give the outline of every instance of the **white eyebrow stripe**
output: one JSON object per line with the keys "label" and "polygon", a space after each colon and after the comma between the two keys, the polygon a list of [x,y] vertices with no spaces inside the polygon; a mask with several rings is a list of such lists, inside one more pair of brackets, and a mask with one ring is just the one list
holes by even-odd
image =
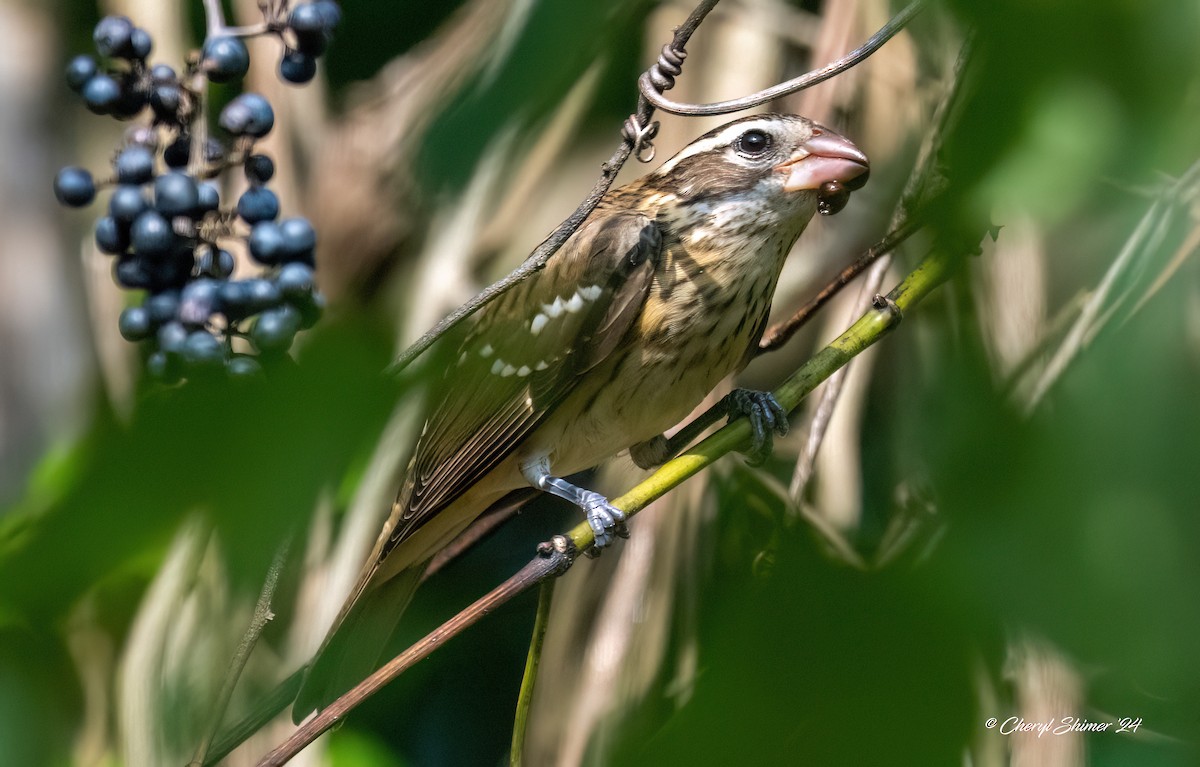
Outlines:
{"label": "white eyebrow stripe", "polygon": [[763,118],[756,120],[749,120],[730,125],[716,135],[706,139],[699,140],[688,146],[661,166],[655,173],[660,174],[669,173],[681,161],[689,157],[724,146],[730,145],[739,136],[746,131],[756,127],[768,132],[779,123],[778,119]]}

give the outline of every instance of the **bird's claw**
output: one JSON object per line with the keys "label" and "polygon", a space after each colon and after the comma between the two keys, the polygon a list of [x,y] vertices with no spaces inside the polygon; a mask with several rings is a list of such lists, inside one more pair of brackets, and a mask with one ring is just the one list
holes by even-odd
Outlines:
{"label": "bird's claw", "polygon": [[745,389],[736,389],[726,396],[726,407],[730,422],[744,416],[749,420],[752,431],[751,444],[748,450],[744,451],[749,465],[754,466],[762,465],[771,455],[774,435],[785,436],[789,429],[788,413],[780,404],[772,393]]}
{"label": "bird's claw", "polygon": [[625,523],[626,517],[623,512],[610,504],[607,498],[597,493],[588,492],[582,505],[589,525],[594,533],[594,543],[595,549],[603,549],[612,543],[615,537],[628,538],[630,534]]}

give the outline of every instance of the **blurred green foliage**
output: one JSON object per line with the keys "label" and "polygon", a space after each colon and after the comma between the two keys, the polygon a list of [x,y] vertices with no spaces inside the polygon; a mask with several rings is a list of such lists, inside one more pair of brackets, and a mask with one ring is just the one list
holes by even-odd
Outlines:
{"label": "blurred green foliage", "polygon": [[[885,530],[895,485],[916,479],[936,505],[941,534],[926,553],[879,572],[862,573],[838,563],[804,531],[787,526],[779,501],[737,475],[713,485],[722,512],[700,598],[700,676],[686,706],[662,692],[629,713],[612,764],[957,764],[992,712],[979,709],[974,687],[981,672],[1003,690],[1004,641],[1025,630],[1053,641],[1085,669],[1090,705],[1112,716],[1137,716],[1164,739],[1090,735],[1087,744],[1091,765],[1193,765],[1200,728],[1200,557],[1200,471],[1200,367],[1194,323],[1197,269],[1190,263],[1143,311],[1090,344],[1032,419],[1017,413],[988,369],[965,280],[923,308],[884,344],[862,437],[868,517],[859,547],[871,552]],[[294,368],[280,369],[267,385],[239,388],[203,383],[176,391],[146,392],[128,423],[108,411],[100,394],[82,441],[47,456],[24,501],[0,519],[0,751],[13,764],[63,763],[78,725],[81,693],[61,636],[64,618],[85,594],[95,598],[118,639],[181,520],[198,511],[213,521],[239,591],[253,594],[280,539],[303,526],[320,492],[352,482],[401,391],[380,375],[392,347],[387,333],[369,320],[353,320],[318,331]],[[1200,155],[1196,40],[1200,39],[1200,6],[1193,2],[955,0],[944,9],[975,36],[977,59],[944,157],[957,189],[943,226],[968,230],[998,209],[1028,214],[1050,230],[1055,298],[1095,284],[1147,203],[1126,190],[1180,172]],[[594,128],[615,136],[632,104],[644,2],[594,3],[537,1],[508,58],[473,83],[435,123],[420,158],[423,183],[432,193],[463,185],[488,142],[507,125],[528,126],[542,118],[598,56],[607,61]],[[530,595],[488,619],[365,705],[330,741],[333,765],[498,764],[505,756],[534,601]],[[568,513],[550,503],[533,509],[421,591],[399,648],[523,564],[534,541],[560,529]],[[328,61],[333,83],[341,88],[418,43],[460,4],[345,0],[346,21]],[[79,49],[95,16],[89,4],[76,2],[60,36]],[[937,8],[915,23],[916,40],[932,39]]]}

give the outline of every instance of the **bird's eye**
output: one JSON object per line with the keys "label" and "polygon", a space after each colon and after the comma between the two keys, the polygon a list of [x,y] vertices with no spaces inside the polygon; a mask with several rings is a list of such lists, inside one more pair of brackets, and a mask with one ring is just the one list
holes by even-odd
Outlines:
{"label": "bird's eye", "polygon": [[757,156],[763,154],[770,147],[771,141],[769,134],[759,129],[752,129],[747,131],[738,138],[736,142],[736,150],[743,155],[752,156]]}

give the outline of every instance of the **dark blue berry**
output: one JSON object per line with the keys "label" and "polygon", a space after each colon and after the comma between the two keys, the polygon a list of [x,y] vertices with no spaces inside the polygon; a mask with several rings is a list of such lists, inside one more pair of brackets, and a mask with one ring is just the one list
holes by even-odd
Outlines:
{"label": "dark blue berry", "polygon": [[201,273],[219,279],[226,279],[231,276],[235,268],[235,260],[232,254],[225,250],[212,248],[210,247],[201,259],[200,268]]}
{"label": "dark blue berry", "polygon": [[132,185],[121,185],[114,190],[109,201],[109,213],[118,223],[129,224],[150,207],[148,200],[140,187]]}
{"label": "dark blue berry", "polygon": [[152,50],[153,44],[152,38],[146,30],[141,28],[135,28],[132,32],[130,41],[131,55],[135,60],[144,61],[149,56]]}
{"label": "dark blue berry", "polygon": [[136,218],[131,227],[131,243],[135,251],[140,255],[155,258],[167,255],[173,250],[176,242],[176,236],[172,229],[169,221],[157,212],[151,210],[143,213]]}
{"label": "dark blue berry", "polygon": [[152,323],[149,312],[144,307],[128,307],[119,315],[118,326],[119,332],[126,340],[134,342],[148,338],[152,331]]}
{"label": "dark blue berry", "polygon": [[279,227],[283,242],[281,254],[281,261],[298,261],[313,262],[316,243],[316,233],[308,220],[301,217],[287,218],[281,222]]}
{"label": "dark blue berry", "polygon": [[173,68],[165,64],[156,64],[151,68],[150,72],[151,80],[157,84],[172,84],[177,82],[177,74]]}
{"label": "dark blue berry", "polygon": [[276,284],[285,298],[292,299],[310,296],[314,286],[314,276],[312,268],[303,263],[294,262],[285,264],[280,270],[275,280]]}
{"label": "dark blue berry", "polygon": [[164,257],[148,262],[146,267],[150,277],[150,289],[160,291],[183,287],[191,278],[195,263],[195,259],[188,243],[184,242],[180,246],[175,248]]}
{"label": "dark blue berry", "polygon": [[316,59],[312,55],[296,50],[287,50],[281,60],[279,68],[280,77],[285,81],[296,84],[302,84],[310,82],[315,76],[317,69]]}
{"label": "dark blue berry", "polygon": [[301,316],[301,329],[309,329],[316,324],[325,308],[325,297],[319,292],[315,290],[306,296],[300,296],[289,300],[291,304],[297,309]]}
{"label": "dark blue berry", "polygon": [[156,326],[178,319],[180,304],[180,292],[168,290],[151,295],[144,301],[143,306],[148,313],[151,323]]}
{"label": "dark blue berry", "polygon": [[310,2],[294,6],[288,18],[288,26],[296,32],[326,32],[326,22],[319,8]]}
{"label": "dark blue berry", "polygon": [[199,206],[199,193],[198,186],[194,178],[180,171],[171,171],[157,177],[154,182],[155,208],[164,215],[169,217],[194,215]]}
{"label": "dark blue berry", "polygon": [[245,281],[227,281],[220,285],[218,297],[222,308],[222,312],[230,321],[235,322],[250,315],[250,292]]}
{"label": "dark blue berry", "polygon": [[152,277],[145,261],[135,255],[122,255],[115,262],[113,268],[113,275],[116,282],[121,286],[128,289],[146,289],[152,285]]}
{"label": "dark blue berry", "polygon": [[258,376],[262,374],[262,369],[257,360],[250,356],[244,355],[235,355],[229,359],[226,365],[226,369],[230,377],[238,379],[250,378]]}
{"label": "dark blue berry", "polygon": [[208,183],[202,183],[198,185],[198,202],[197,211],[201,214],[219,209],[220,202],[219,191],[215,185]]}
{"label": "dark blue berry", "polygon": [[262,311],[279,305],[282,301],[282,295],[277,287],[267,279],[259,278],[254,278],[244,281],[247,287],[250,304],[254,312]]}
{"label": "dark blue berry", "polygon": [[95,241],[98,248],[101,252],[112,255],[123,253],[129,246],[129,236],[128,227],[120,223],[110,216],[105,216],[98,219],[95,226]]}
{"label": "dark blue berry", "polygon": [[189,134],[181,134],[178,138],[165,148],[164,153],[164,161],[168,167],[177,169],[186,167],[190,160],[191,140]]}
{"label": "dark blue berry", "polygon": [[280,262],[284,252],[284,236],[280,226],[272,222],[262,222],[254,225],[248,239],[249,250],[252,257],[259,263],[270,266]]}
{"label": "dark blue berry", "polygon": [[122,57],[132,53],[132,39],[135,27],[127,17],[121,16],[107,16],[100,20],[94,30],[93,40],[99,55],[106,57]]}
{"label": "dark blue berry", "polygon": [[206,142],[204,149],[204,154],[206,162],[211,163],[217,163],[222,161],[226,154],[226,147],[218,139],[209,137]]}
{"label": "dark blue berry", "polygon": [[263,184],[269,181],[273,176],[275,172],[275,164],[269,156],[261,154],[250,155],[246,160],[245,169],[245,173],[248,179],[252,183]]}
{"label": "dark blue berry", "polygon": [[153,88],[149,97],[149,103],[156,117],[162,122],[173,122],[177,119],[182,99],[182,92],[178,85],[172,84],[160,84]]}
{"label": "dark blue berry", "polygon": [[176,354],[180,352],[187,340],[189,333],[182,323],[174,320],[161,326],[157,332],[158,347],[169,354]]}
{"label": "dark blue berry", "polygon": [[268,101],[261,95],[254,93],[244,93],[233,99],[222,111],[217,124],[233,135],[249,135],[260,139],[269,133],[274,123],[274,113]]}
{"label": "dark blue berry", "polygon": [[251,330],[250,337],[255,346],[262,352],[278,352],[285,351],[291,346],[295,335],[300,330],[301,318],[299,312],[291,306],[286,305],[265,311],[259,316]]}
{"label": "dark blue berry", "polygon": [[82,207],[91,203],[94,199],[96,190],[94,180],[90,172],[80,167],[70,166],[61,169],[56,176],[54,183],[54,192],[57,199],[61,204],[73,207]]}
{"label": "dark blue berry", "polygon": [[196,330],[189,334],[181,350],[181,355],[186,362],[197,367],[214,367],[223,365],[225,358],[225,350],[223,344],[209,332],[205,330]]}
{"label": "dark blue berry", "polygon": [[158,350],[148,356],[146,362],[146,370],[149,375],[154,378],[168,383],[173,382],[178,379],[178,372],[170,357],[163,350]]}
{"label": "dark blue berry", "polygon": [[239,38],[224,36],[209,39],[204,45],[202,56],[205,69],[210,80],[219,83],[223,83],[243,77],[249,69],[249,53],[244,43]]}
{"label": "dark blue berry", "polygon": [[130,146],[123,150],[117,157],[115,164],[118,180],[121,184],[141,184],[149,181],[154,175],[154,155],[149,149],[143,146]]}
{"label": "dark blue berry", "polygon": [[139,114],[149,101],[146,91],[131,87],[128,82],[121,86],[119,98],[109,109],[109,114],[118,119],[129,119]]}
{"label": "dark blue berry", "polygon": [[277,196],[268,189],[258,186],[252,186],[243,193],[237,204],[237,212],[242,219],[251,224],[273,220],[279,215],[280,205]]}
{"label": "dark blue berry", "polygon": [[68,85],[73,91],[80,92],[88,81],[98,73],[97,63],[91,56],[80,55],[73,58],[68,64],[66,71],[66,80]]}
{"label": "dark blue berry", "polygon": [[106,114],[118,103],[122,95],[121,87],[116,80],[103,73],[95,75],[88,80],[83,87],[82,94],[85,104],[90,111],[99,114]]}
{"label": "dark blue berry", "polygon": [[332,0],[317,0],[311,4],[320,12],[324,20],[326,30],[331,31],[339,25],[342,17],[340,6]]}
{"label": "dark blue berry", "polygon": [[288,25],[292,30],[295,36],[296,46],[302,52],[313,57],[321,55],[326,49],[330,39],[332,28],[328,23],[325,13],[315,4],[305,4],[294,7],[288,18]]}
{"label": "dark blue berry", "polygon": [[232,321],[238,321],[263,310],[278,306],[282,301],[282,296],[278,288],[271,282],[265,279],[255,278],[247,280],[226,282],[220,285],[218,300],[222,313]]}
{"label": "dark blue berry", "polygon": [[190,282],[182,289],[179,315],[182,322],[188,325],[199,325],[205,323],[215,311],[219,311],[219,295],[221,284],[217,281],[210,278],[200,278]]}

